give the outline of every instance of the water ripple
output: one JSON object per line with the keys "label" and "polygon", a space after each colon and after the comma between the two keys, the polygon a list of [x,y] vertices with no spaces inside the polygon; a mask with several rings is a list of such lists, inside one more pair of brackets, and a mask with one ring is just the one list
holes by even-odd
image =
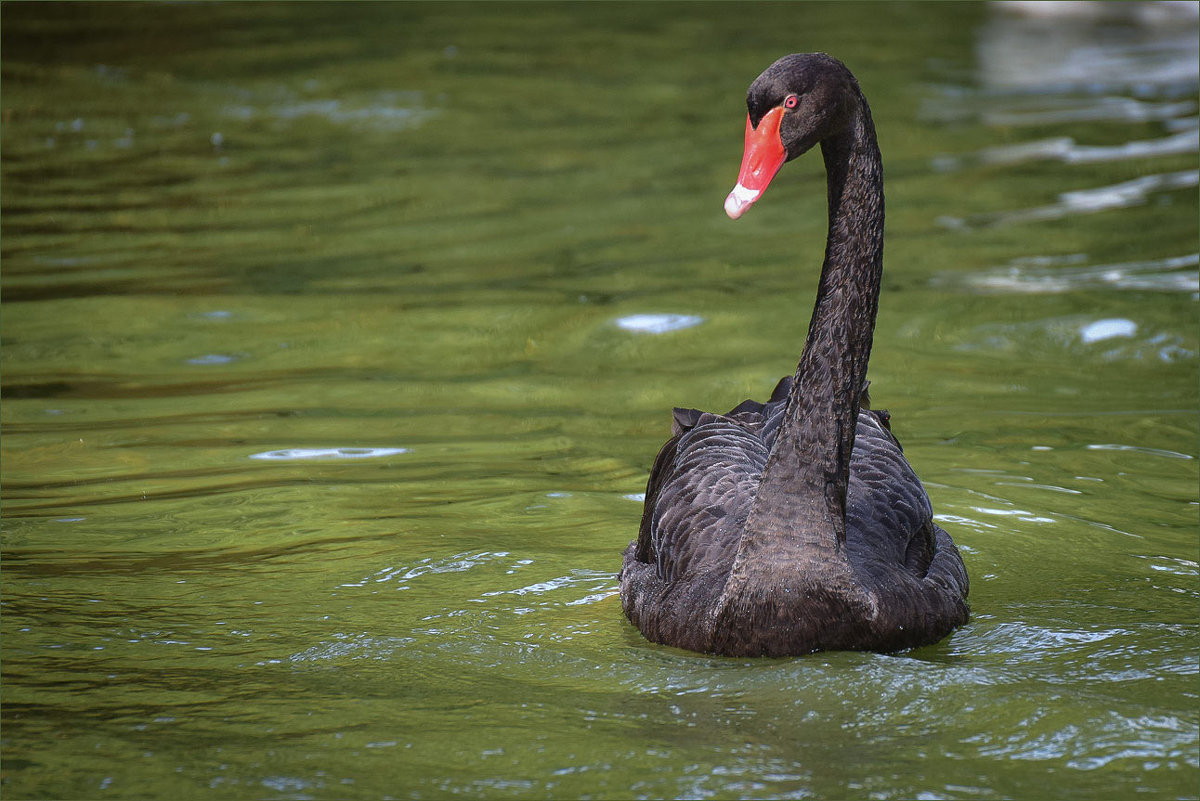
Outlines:
{"label": "water ripple", "polygon": [[[969,339],[954,346],[959,351],[1003,352],[1027,354],[1035,347],[1072,350],[1109,362],[1123,360],[1154,360],[1167,363],[1195,360],[1198,354],[1180,334],[1153,329],[1145,330],[1135,321],[1124,318],[1104,318],[1097,320],[1074,315],[1019,323],[989,324],[978,325],[971,333]],[[1108,348],[1093,352],[1092,348]]]}
{"label": "water ripple", "polygon": [[[566,606],[576,606],[594,603],[617,594],[618,590],[614,585],[612,572],[583,569],[575,569],[566,575],[512,589],[487,591],[482,594],[484,598],[495,598],[509,595],[519,597],[528,595],[537,596],[545,596],[565,590],[583,588],[590,591],[586,596],[561,603]],[[558,601],[548,600],[545,605],[558,605]]]}
{"label": "water ripple", "polygon": [[[277,102],[228,104],[223,109],[224,115],[240,120],[250,120],[261,116],[288,121],[308,117],[318,117],[337,124],[365,125],[384,130],[401,130],[417,127],[438,114],[441,109],[428,107],[423,92],[382,92],[364,102],[341,99],[303,99],[290,90],[280,88]],[[244,92],[252,100],[259,99]]]}
{"label": "water ripple", "polygon": [[1200,292],[1200,252],[1180,256],[1098,265],[1074,266],[1088,259],[1083,253],[1062,257],[1021,257],[1013,259],[1006,267],[966,275],[956,272],[941,273],[932,279],[934,286],[960,286],[976,290],[1029,294],[1055,294],[1101,288],[1145,291]]}
{"label": "water ripple", "polygon": [[1090,444],[1085,447],[1089,450],[1125,451],[1176,459],[1192,460],[1196,457],[1189,454],[1166,449],[1153,448],[1123,444],[1106,443]]}
{"label": "water ripple", "polygon": [[[369,583],[395,583],[398,590],[409,589],[408,581],[429,574],[436,574],[464,572],[499,559],[506,559],[510,554],[504,551],[494,552],[483,551],[481,552],[463,552],[441,558],[423,558],[413,564],[386,567],[356,582],[348,582],[338,586],[345,588],[365,586]],[[518,560],[513,567],[521,567],[530,564],[530,560]]]}
{"label": "water ripple", "polygon": [[251,454],[249,458],[258,460],[277,461],[293,461],[339,459],[363,459],[384,457],[408,453],[410,449],[402,448],[342,447],[336,448],[302,448],[284,449]]}
{"label": "water ripple", "polygon": [[939,156],[932,161],[936,170],[947,171],[977,165],[1012,165],[1038,161],[1056,161],[1069,164],[1084,164],[1119,161],[1195,153],[1200,144],[1200,128],[1188,128],[1158,139],[1130,141],[1120,145],[1102,146],[1079,145],[1073,137],[1055,137],[1016,144],[986,148],[966,157]]}
{"label": "water ripple", "polygon": [[363,633],[353,634],[335,633],[332,641],[325,641],[290,656],[287,660],[293,663],[322,661],[344,659],[362,659],[385,660],[415,641],[410,637],[378,637]]}
{"label": "water ripple", "polygon": [[1142,176],[1131,180],[1096,188],[1068,191],[1059,194],[1057,202],[1032,208],[980,214],[964,218],[945,216],[937,218],[940,225],[953,230],[965,230],[1059,219],[1072,215],[1093,213],[1142,205],[1146,203],[1151,196],[1171,191],[1196,187],[1200,182],[1200,170],[1180,171]]}

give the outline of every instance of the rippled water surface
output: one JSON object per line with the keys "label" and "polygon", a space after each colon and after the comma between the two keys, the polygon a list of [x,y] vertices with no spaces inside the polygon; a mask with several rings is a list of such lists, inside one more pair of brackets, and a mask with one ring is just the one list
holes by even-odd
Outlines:
{"label": "rippled water surface", "polygon": [[[3,767],[4,798],[355,798],[520,797],[1195,798],[1198,784],[1197,611],[1197,28],[1193,5],[1036,20],[1005,6],[974,4],[625,5],[47,5],[3,5]],[[746,84],[776,56],[801,49],[833,52],[857,72],[877,119],[888,182],[887,268],[870,378],[971,572],[973,621],[938,645],[898,655],[838,654],[760,661],[709,658],[651,645],[624,621],[616,594],[621,551],[636,533],[647,472],[677,404],[722,410],[766,393],[796,364],[824,241],[824,174],[816,155],[789,165],[761,203],[735,224],[721,210],[740,161]]]}

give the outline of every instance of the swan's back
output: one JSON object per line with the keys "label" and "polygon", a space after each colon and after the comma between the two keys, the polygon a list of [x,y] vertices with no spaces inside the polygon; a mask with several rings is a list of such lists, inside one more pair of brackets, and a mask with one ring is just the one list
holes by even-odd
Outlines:
{"label": "swan's back", "polygon": [[[748,515],[758,495],[760,478],[779,430],[792,377],[781,380],[767,404],[747,401],[723,415],[676,408],[674,436],[662,447],[649,479],[636,557],[655,566],[658,578],[673,582],[693,572],[731,566]],[[935,548],[931,503],[890,429],[888,414],[871,410],[861,404],[851,462],[846,507],[846,547],[851,563],[866,568],[904,568],[918,578],[924,576]]]}

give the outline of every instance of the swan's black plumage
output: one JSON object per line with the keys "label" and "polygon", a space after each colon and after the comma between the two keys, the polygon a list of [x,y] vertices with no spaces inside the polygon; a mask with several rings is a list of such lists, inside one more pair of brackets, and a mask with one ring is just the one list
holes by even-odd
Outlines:
{"label": "swan's black plumage", "polygon": [[751,85],[747,98],[749,126],[756,128],[773,109],[788,161],[820,143],[828,175],[829,227],[825,261],[809,333],[795,375],[781,381],[766,404],[748,400],[723,415],[676,408],[671,439],[662,448],[651,471],[638,539],[626,550],[620,578],[622,603],[628,618],[651,640],[696,651],[734,655],[791,655],[826,649],[895,650],[935,642],[967,620],[968,579],[962,560],[949,535],[933,522],[931,503],[891,431],[887,413],[869,409],[865,387],[882,267],[883,223],[882,169],[869,108],[852,74],[839,62],[820,53],[780,58]]}

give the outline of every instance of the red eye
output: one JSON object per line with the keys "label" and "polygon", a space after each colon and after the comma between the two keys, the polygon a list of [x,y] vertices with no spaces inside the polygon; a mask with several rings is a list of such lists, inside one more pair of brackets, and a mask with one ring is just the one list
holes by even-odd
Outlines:
{"label": "red eye", "polygon": [[798,97],[795,95],[789,95],[784,102],[784,107],[788,109],[795,109],[798,105]]}

